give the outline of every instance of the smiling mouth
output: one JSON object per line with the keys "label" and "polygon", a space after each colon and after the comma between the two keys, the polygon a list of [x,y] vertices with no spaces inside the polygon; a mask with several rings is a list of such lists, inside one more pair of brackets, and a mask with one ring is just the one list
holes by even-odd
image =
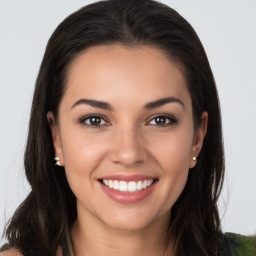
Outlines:
{"label": "smiling mouth", "polygon": [[102,184],[111,189],[114,190],[121,192],[124,192],[135,193],[148,188],[153,184],[159,180],[157,179],[152,179],[133,181],[128,181],[130,182],[120,180],[102,179],[100,180],[99,180]]}

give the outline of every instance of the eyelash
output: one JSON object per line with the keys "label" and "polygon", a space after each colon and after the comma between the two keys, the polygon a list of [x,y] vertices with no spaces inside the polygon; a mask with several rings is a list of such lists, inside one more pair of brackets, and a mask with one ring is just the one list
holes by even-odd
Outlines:
{"label": "eyelash", "polygon": [[164,119],[169,121],[169,123],[165,124],[167,123],[163,124],[158,124],[160,125],[154,124],[158,127],[164,127],[173,125],[177,123],[178,121],[175,117],[169,114],[160,114],[156,115],[152,118],[151,118],[149,122],[147,122],[148,125],[151,121],[155,120],[155,122],[157,118],[164,118]]}
{"label": "eyelash", "polygon": [[[89,128],[102,128],[102,126],[109,125],[109,123],[105,120],[106,118],[100,115],[94,114],[90,114],[92,115],[88,115],[84,117],[83,117],[79,120],[79,124],[80,122],[83,126],[84,125]],[[93,117],[94,118],[100,119],[100,122],[102,122],[102,120],[106,123],[104,124],[99,124],[97,125],[93,124],[95,125],[91,124],[87,124],[86,121],[91,119],[91,121]]]}
{"label": "eyelash", "polygon": [[[90,114],[92,115],[88,115],[79,119],[79,124],[80,122],[83,126],[84,125],[89,128],[95,128],[99,129],[104,127],[102,126],[107,126],[111,125],[106,121],[106,118],[100,115],[94,114]],[[151,123],[154,119],[155,120],[155,124],[152,124],[158,127],[164,127],[173,125],[177,123],[178,121],[174,116],[167,114],[159,114],[151,118],[146,124],[146,125],[150,125],[150,121]],[[96,118],[100,120],[100,124],[89,124],[85,122],[87,121],[92,121],[92,118]],[[166,119],[168,123],[160,124],[156,125],[156,120],[157,118],[164,118],[166,123]],[[104,124],[101,124],[102,121],[104,121]]]}

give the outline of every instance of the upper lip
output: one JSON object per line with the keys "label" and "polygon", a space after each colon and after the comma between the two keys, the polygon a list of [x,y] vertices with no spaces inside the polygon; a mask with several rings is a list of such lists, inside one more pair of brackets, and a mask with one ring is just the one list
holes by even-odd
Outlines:
{"label": "upper lip", "polygon": [[128,181],[126,182],[132,181],[149,180],[153,180],[157,179],[156,177],[140,174],[129,174],[131,175],[123,174],[111,174],[113,175],[109,175],[99,178],[99,180],[111,180]]}

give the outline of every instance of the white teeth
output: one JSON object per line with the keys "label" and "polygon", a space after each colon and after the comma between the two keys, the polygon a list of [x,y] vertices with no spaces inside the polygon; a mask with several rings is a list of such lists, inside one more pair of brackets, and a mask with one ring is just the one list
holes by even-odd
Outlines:
{"label": "white teeth", "polygon": [[124,192],[128,191],[127,190],[128,185],[127,182],[123,181],[120,181],[119,190]]}
{"label": "white teeth", "polygon": [[130,182],[114,180],[108,180],[104,179],[103,182],[103,184],[112,189],[123,192],[129,192],[131,193],[139,191],[145,189],[153,184],[153,180],[148,180],[130,181]]}
{"label": "white teeth", "polygon": [[108,184],[109,188],[113,188],[113,181],[111,180],[109,180],[109,186]]}
{"label": "white teeth", "polygon": [[128,192],[135,192],[136,190],[136,182],[134,181],[130,182],[128,184]]}
{"label": "white teeth", "polygon": [[116,180],[115,179],[113,183],[113,187],[115,190],[119,190],[119,182]]}
{"label": "white teeth", "polygon": [[109,186],[109,181],[107,180],[103,180],[103,183],[107,186]]}
{"label": "white teeth", "polygon": [[144,180],[142,186],[142,187],[144,190],[147,186],[147,180]]}
{"label": "white teeth", "polygon": [[147,186],[150,186],[153,182],[153,180],[147,180]]}
{"label": "white teeth", "polygon": [[142,190],[142,181],[138,181],[136,185],[136,189],[138,190]]}

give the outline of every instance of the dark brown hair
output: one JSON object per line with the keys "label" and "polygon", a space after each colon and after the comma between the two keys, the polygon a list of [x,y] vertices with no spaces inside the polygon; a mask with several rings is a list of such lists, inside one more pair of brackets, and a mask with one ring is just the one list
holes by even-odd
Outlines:
{"label": "dark brown hair", "polygon": [[205,111],[209,112],[208,130],[195,168],[189,174],[188,180],[184,190],[179,198],[172,208],[172,212],[166,237],[167,244],[171,236],[174,240],[176,255],[215,255],[221,233],[217,202],[222,187],[224,171],[224,159],[220,110],[217,92],[213,75],[204,49],[197,35],[191,25],[173,9],[163,4],[150,0],[107,0],[91,4],[82,8],[68,17],[58,26],[49,40],[36,82],[32,106],[24,164],[27,179],[31,186],[31,192],[18,208],[8,224],[5,234],[10,246],[18,248],[25,253],[33,246],[38,255],[55,255],[57,247],[65,235],[65,229],[71,225],[77,217],[76,208],[76,199],[69,186],[63,168],[55,166],[53,160],[55,155],[50,128],[46,116],[47,112],[51,111],[58,117],[58,109],[65,87],[68,69],[75,57],[87,48],[92,46],[118,43],[131,46],[135,45],[148,45],[163,50],[166,54],[180,63],[183,67],[188,87],[192,100],[193,114],[195,125],[200,122],[201,114]]}

